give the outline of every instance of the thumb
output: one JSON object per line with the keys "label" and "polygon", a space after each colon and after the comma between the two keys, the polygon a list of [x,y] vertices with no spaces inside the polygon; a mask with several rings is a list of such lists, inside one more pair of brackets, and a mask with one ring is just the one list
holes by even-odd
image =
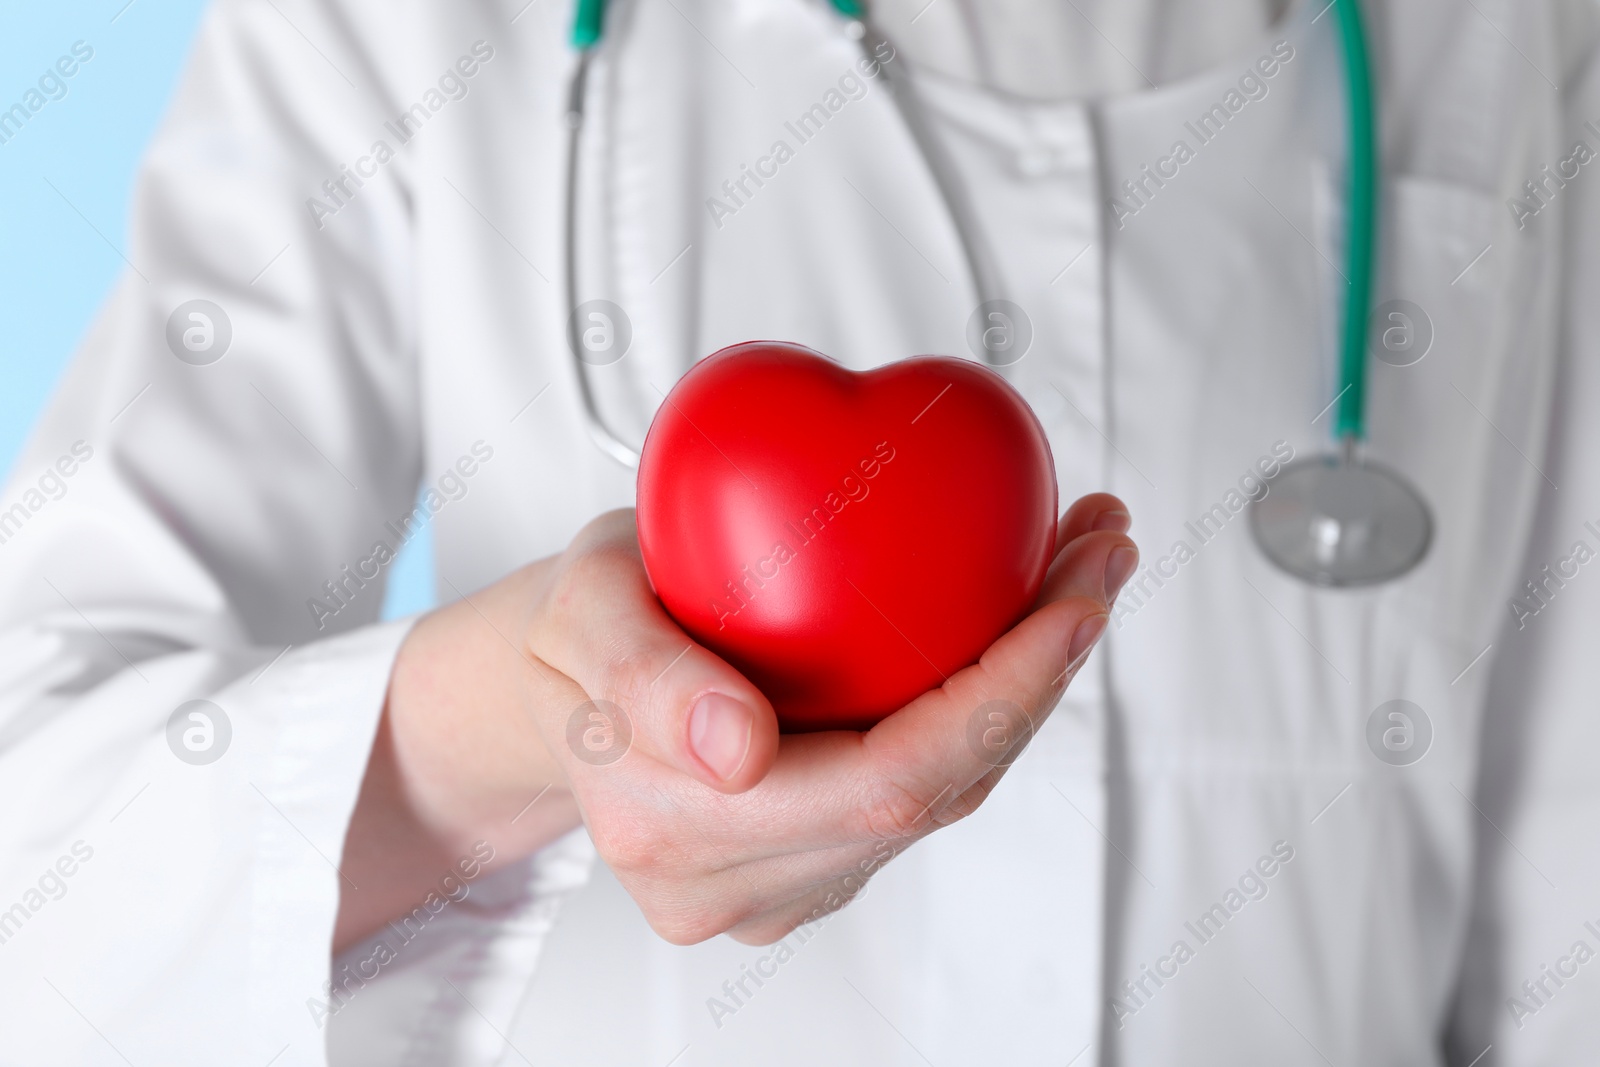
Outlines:
{"label": "thumb", "polygon": [[[578,763],[601,767],[621,758],[617,748],[631,749],[726,793],[747,791],[766,775],[777,755],[779,733],[775,711],[760,690],[733,667],[686,635],[664,610],[651,590],[638,548],[632,510],[608,513],[584,528],[561,560],[534,628],[535,654],[579,685],[589,700],[575,708],[555,707],[549,729],[566,732],[566,753]],[[606,743],[595,749],[588,743],[593,731]]]}

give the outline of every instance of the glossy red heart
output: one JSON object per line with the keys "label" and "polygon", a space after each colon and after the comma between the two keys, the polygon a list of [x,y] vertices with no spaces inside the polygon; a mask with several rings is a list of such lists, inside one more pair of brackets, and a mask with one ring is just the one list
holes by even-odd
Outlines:
{"label": "glossy red heart", "polygon": [[967,666],[1023,616],[1036,597],[1053,552],[1057,501],[1054,465],[1046,436],[1028,405],[999,375],[976,363],[945,357],[918,357],[857,374],[802,346],[752,341],[721,350],[689,370],[662,403],[644,443],[638,478],[638,531],[645,565],[659,599],[687,633],[737,667],[770,698],[786,731],[868,727]]}

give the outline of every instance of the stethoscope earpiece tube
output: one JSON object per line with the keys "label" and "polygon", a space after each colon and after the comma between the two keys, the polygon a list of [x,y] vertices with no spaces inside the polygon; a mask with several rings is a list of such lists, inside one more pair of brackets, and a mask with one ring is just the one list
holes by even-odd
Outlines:
{"label": "stethoscope earpiece tube", "polygon": [[[577,246],[578,185],[581,138],[584,123],[588,74],[592,55],[592,43],[581,48],[569,87],[565,117],[569,129],[567,163],[564,232],[564,266],[567,304],[566,339],[579,387],[581,413],[589,436],[603,452],[625,467],[637,470],[641,454],[610,431],[599,412],[583,355],[582,326],[579,317]],[[574,41],[585,24],[585,12],[590,8],[597,41],[603,9],[602,0],[579,0],[579,20],[574,29]]]}

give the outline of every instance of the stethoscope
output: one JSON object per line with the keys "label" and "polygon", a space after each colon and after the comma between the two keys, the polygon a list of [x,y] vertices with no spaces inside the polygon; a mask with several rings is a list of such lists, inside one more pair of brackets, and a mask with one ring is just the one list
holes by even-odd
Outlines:
{"label": "stethoscope", "polygon": [[[1269,481],[1267,494],[1251,505],[1251,530],[1266,559],[1288,573],[1315,586],[1344,588],[1386,583],[1411,571],[1424,557],[1432,540],[1432,517],[1420,493],[1396,472],[1366,458],[1367,319],[1369,314],[1377,231],[1378,154],[1370,63],[1358,0],[1331,0],[1338,19],[1345,73],[1349,136],[1346,289],[1339,358],[1339,391],[1333,402],[1335,449],[1288,463]],[[576,370],[585,427],[598,448],[621,464],[637,469],[640,453],[611,431],[599,411],[587,371],[589,360],[577,292],[577,199],[580,147],[591,58],[603,35],[606,0],[578,0],[570,42],[579,55],[570,83],[566,111],[569,134],[564,236],[568,343]],[[948,210],[981,302],[997,295],[973,213],[904,74],[882,65],[891,94]],[[886,38],[871,24],[862,0],[828,0],[869,61]],[[992,366],[1003,363],[985,348],[984,357]]]}

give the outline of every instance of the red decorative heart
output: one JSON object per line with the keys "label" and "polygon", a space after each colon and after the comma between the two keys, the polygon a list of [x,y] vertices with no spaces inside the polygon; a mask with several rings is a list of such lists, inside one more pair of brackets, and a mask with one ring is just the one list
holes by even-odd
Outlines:
{"label": "red decorative heart", "polygon": [[658,597],[686,632],[743,672],[770,698],[786,731],[868,727],[972,663],[1033,604],[1053,553],[1057,500],[1053,460],[1045,434],[1027,404],[999,375],[977,364],[947,357],[917,357],[864,373],[851,372],[807,348],[779,342],[750,342],[718,351],[687,372],[663,402],[644,443],[638,478],[638,530],[645,566]]}

